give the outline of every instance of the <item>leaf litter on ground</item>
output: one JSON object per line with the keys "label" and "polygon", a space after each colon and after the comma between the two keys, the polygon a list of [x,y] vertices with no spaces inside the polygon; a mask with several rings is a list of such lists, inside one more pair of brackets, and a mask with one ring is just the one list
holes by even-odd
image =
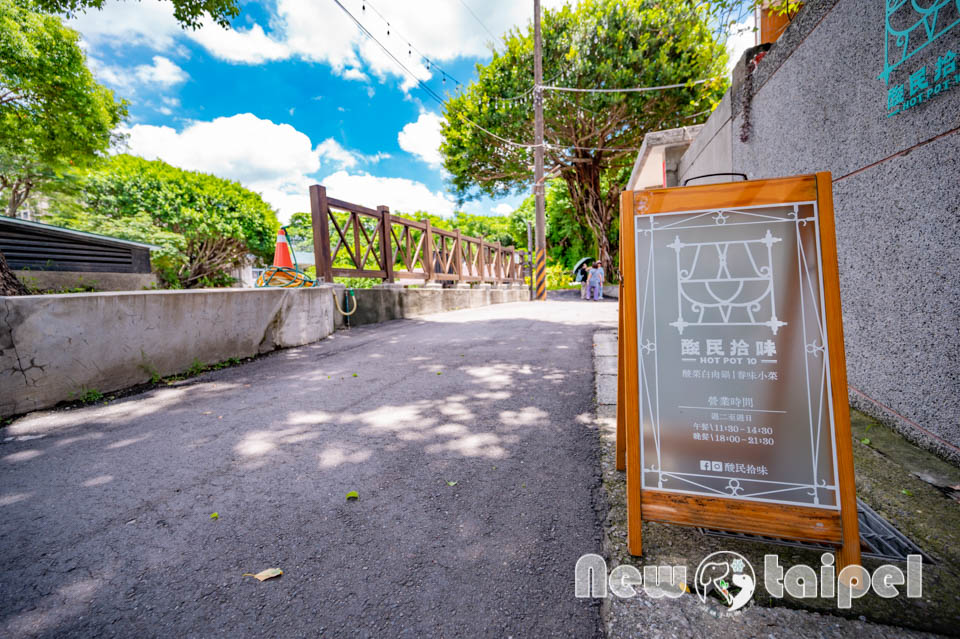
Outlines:
{"label": "leaf litter on ground", "polygon": [[255,574],[251,573],[245,573],[241,576],[247,577],[248,576],[253,577],[257,579],[261,582],[275,577],[281,576],[284,572],[278,568],[269,568]]}

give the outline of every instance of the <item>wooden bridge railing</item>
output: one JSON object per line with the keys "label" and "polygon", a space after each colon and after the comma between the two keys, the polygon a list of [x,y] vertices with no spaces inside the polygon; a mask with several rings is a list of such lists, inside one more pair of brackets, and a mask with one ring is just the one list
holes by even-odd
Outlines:
{"label": "wooden bridge railing", "polygon": [[416,221],[392,215],[386,205],[373,209],[328,197],[323,186],[315,185],[310,187],[311,208],[317,276],[331,283],[334,276],[378,278],[388,282],[400,280],[415,280],[431,282],[498,283],[523,282],[522,251],[478,238],[463,236],[459,230],[451,231],[432,227],[430,220]]}

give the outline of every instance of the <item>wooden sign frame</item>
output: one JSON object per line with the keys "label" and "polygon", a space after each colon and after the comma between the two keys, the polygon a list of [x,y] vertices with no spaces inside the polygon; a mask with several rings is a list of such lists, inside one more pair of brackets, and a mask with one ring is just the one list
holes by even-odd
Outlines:
{"label": "wooden sign frame", "polygon": [[[743,182],[622,192],[621,197],[620,226],[621,285],[620,290],[616,468],[627,472],[628,546],[631,555],[642,555],[642,521],[653,521],[770,536],[778,538],[824,543],[837,546],[837,570],[861,563],[845,361],[832,194],[832,179],[829,173]],[[818,211],[821,255],[819,260],[824,289],[824,316],[828,339],[831,394],[833,402],[839,510],[643,489],[641,461],[640,387],[638,359],[635,215],[795,203],[816,201]]]}

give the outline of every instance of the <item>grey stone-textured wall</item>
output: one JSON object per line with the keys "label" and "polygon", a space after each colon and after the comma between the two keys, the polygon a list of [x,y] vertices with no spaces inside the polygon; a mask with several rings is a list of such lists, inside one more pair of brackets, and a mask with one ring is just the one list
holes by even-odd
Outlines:
{"label": "grey stone-textured wall", "polygon": [[[915,441],[960,462],[960,200],[960,84],[952,81],[949,88],[927,98],[901,113],[888,117],[888,89],[903,84],[909,101],[909,76],[924,67],[929,88],[934,87],[938,59],[951,51],[960,59],[960,25],[952,28],[893,72],[889,86],[877,77],[884,68],[884,1],[823,0],[808,2],[791,26],[758,64],[749,83],[744,59],[735,70],[733,87],[704,129],[714,134],[694,142],[681,161],[681,179],[708,172],[739,171],[754,179],[830,171],[834,179],[834,195],[850,394],[853,404],[889,423]],[[949,4],[940,15],[941,28],[958,18],[958,9]],[[740,139],[749,110],[749,134],[745,142]]]}
{"label": "grey stone-textured wall", "polygon": [[[208,364],[318,341],[344,325],[344,319],[335,308],[333,294],[337,293],[342,308],[349,313],[353,306],[344,304],[344,287],[327,285],[308,289],[218,289],[48,295],[0,298],[0,417],[45,408],[94,390],[105,393],[149,381],[153,375],[164,376],[183,372],[197,361]],[[499,303],[529,301],[529,289],[521,286],[463,289],[429,289],[378,288],[357,290],[357,312],[350,317],[352,326]]]}

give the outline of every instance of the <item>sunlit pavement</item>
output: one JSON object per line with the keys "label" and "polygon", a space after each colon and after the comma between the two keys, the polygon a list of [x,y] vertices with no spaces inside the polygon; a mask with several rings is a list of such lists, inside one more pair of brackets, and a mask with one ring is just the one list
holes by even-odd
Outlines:
{"label": "sunlit pavement", "polygon": [[[343,331],[326,340],[102,406],[28,415],[0,432],[0,536],[5,558],[0,585],[0,636],[469,636],[592,636],[601,633],[598,606],[573,597],[573,565],[580,554],[599,551],[597,435],[592,429],[593,393],[592,333],[616,325],[616,303],[582,302],[572,296],[544,303],[507,304]],[[242,575],[276,567],[284,576],[263,582]],[[348,491],[358,491],[359,501],[346,501]]]}

